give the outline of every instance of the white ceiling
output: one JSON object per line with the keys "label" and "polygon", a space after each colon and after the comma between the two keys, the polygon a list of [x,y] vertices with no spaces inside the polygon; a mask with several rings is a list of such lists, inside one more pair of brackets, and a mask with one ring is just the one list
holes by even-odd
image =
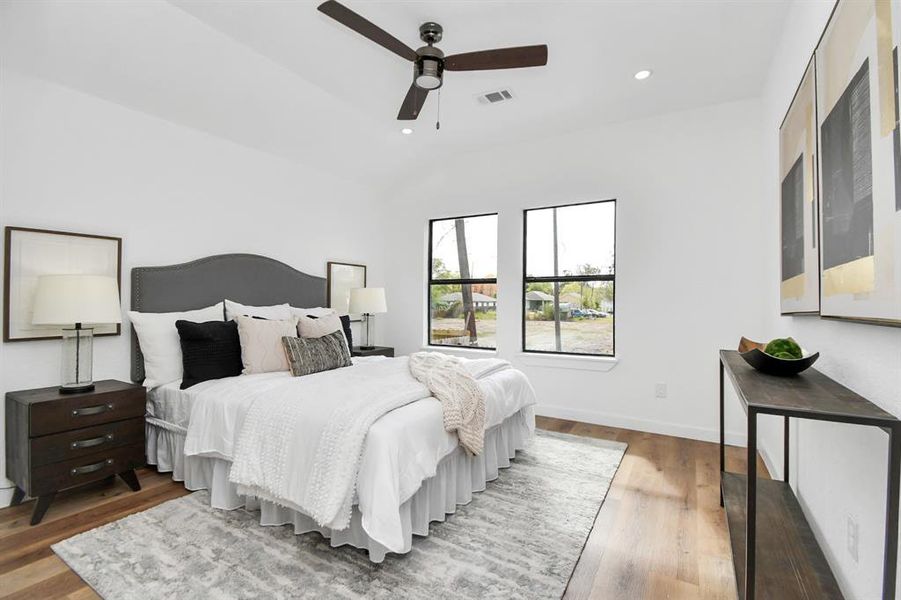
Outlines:
{"label": "white ceiling", "polygon": [[[232,1],[76,1],[4,3],[3,64],[219,137],[371,183],[384,184],[419,164],[493,144],[508,144],[563,132],[759,95],[789,3],[781,0],[534,2],[485,1],[375,2],[345,0],[345,4],[416,49],[419,23],[437,20],[446,30],[440,46],[446,54],[498,47],[544,43],[549,45],[549,64],[544,68],[446,74],[441,94],[441,130],[435,132],[437,98],[431,94],[411,136],[401,136],[395,116],[412,77],[410,64],[314,10],[317,2],[276,0]],[[511,88],[517,99],[496,105],[479,104],[475,95],[500,88]],[[639,83],[631,75],[644,67],[654,70],[652,78]]]}

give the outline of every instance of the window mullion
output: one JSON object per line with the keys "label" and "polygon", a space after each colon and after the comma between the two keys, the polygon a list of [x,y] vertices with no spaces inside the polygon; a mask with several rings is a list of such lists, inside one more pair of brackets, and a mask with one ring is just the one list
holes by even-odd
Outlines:
{"label": "window mullion", "polygon": [[[614,264],[616,244],[616,200],[607,200],[527,209],[523,211],[523,234],[522,347],[524,352],[602,356],[612,356],[615,351],[614,291],[616,280]],[[602,227],[606,233],[600,253],[576,257],[560,254],[561,246],[588,241],[590,236],[599,235]],[[535,267],[554,273],[549,276],[529,276],[530,252],[539,252]],[[531,215],[537,225],[533,232]],[[609,263],[605,257],[608,250],[610,254]],[[597,207],[606,204],[607,208]]]}
{"label": "window mullion", "polygon": [[591,277],[573,277],[569,276],[553,277],[526,277],[524,281],[527,283],[551,283],[560,282],[564,283],[573,282],[611,282],[615,280],[615,276],[611,275],[607,276]]}

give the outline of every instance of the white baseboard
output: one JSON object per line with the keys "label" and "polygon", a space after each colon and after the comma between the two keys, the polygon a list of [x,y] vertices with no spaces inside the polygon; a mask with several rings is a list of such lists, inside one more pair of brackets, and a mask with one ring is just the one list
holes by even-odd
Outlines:
{"label": "white baseboard", "polygon": [[[575,409],[553,405],[540,404],[535,407],[538,415],[633,430],[710,442],[719,442],[719,430],[702,428],[642,419],[638,419],[594,411]],[[730,445],[745,446],[747,438],[745,433],[726,431],[725,436],[726,443]]]}
{"label": "white baseboard", "polygon": [[[773,460],[765,446],[758,441],[758,453],[761,457],[771,477],[775,479],[782,479],[782,464]],[[778,470],[776,469],[778,464]]]}

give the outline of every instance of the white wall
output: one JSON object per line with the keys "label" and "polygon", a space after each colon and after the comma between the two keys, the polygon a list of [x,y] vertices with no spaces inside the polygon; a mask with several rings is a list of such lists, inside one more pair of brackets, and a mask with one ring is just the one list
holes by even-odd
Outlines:
{"label": "white wall", "polygon": [[[8,69],[0,70],[0,223],[123,236],[123,307],[127,308],[131,266],[173,263],[222,252],[255,252],[322,276],[328,259],[368,263],[370,284],[387,284],[390,313],[376,323],[379,337],[406,353],[420,348],[425,338],[426,221],[430,218],[499,211],[499,354],[526,371],[535,386],[544,414],[703,439],[716,437],[716,350],[735,346],[740,335],[765,338],[791,335],[823,353],[817,367],[896,414],[901,414],[901,330],[778,315],[778,126],[833,5],[830,1],[794,3],[762,99],[731,103],[615,125],[463,156],[405,178],[393,193],[387,216],[369,190],[292,162]],[[617,197],[617,363],[607,370],[553,368],[580,361],[526,362],[520,354],[521,212],[524,208]],[[880,591],[886,438],[881,432],[838,425],[804,424],[793,429],[793,480],[849,598],[876,598]],[[57,380],[59,344],[49,341],[0,344],[0,391],[53,384]],[[95,378],[128,378],[128,326],[121,337],[96,339]],[[764,453],[775,475],[781,468],[780,429],[765,425],[761,432]],[[845,550],[846,520],[850,514],[860,525],[860,555],[855,563]],[[742,442],[743,421],[730,401],[729,438]],[[666,382],[670,397],[656,400],[653,386]]]}
{"label": "white wall", "polygon": [[[901,415],[901,329],[832,321],[809,317],[779,317],[779,209],[778,128],[832,9],[832,1],[795,3],[784,28],[782,41],[774,58],[764,96],[765,174],[763,253],[767,274],[765,281],[765,338],[793,336],[806,347],[822,352],[817,368],[894,414]],[[865,599],[881,597],[881,586],[887,456],[887,435],[878,430],[846,425],[803,422],[793,425],[792,482],[826,552],[847,597]],[[772,421],[761,429],[763,452],[772,472],[781,475],[782,459],[781,428]],[[855,562],[846,549],[848,516],[860,525],[859,559]]]}
{"label": "white wall", "polygon": [[[376,286],[384,280],[384,263],[378,234],[380,213],[369,191],[289,161],[119,106],[113,103],[4,68],[0,73],[0,225],[24,226],[119,236],[123,238],[122,288],[123,308],[128,309],[130,269],[135,266],[177,263],[218,253],[247,252],[274,257],[310,274],[324,276],[327,259],[369,264],[369,282]],[[55,384],[59,377],[59,343],[54,341],[0,343],[0,392]],[[122,336],[95,339],[94,379],[115,378],[129,380],[129,326],[125,324]]]}
{"label": "white wall", "polygon": [[[717,349],[736,346],[740,336],[761,330],[761,271],[756,233],[760,228],[761,171],[763,154],[759,102],[750,100],[666,115],[488,151],[435,166],[431,174],[421,174],[395,194],[388,279],[390,338],[403,353],[419,349],[425,340],[427,219],[499,211],[498,299],[498,353],[526,372],[537,391],[543,414],[703,439],[718,439],[717,394]],[[520,355],[522,209],[602,198],[617,198],[616,365],[608,371],[553,368],[585,362],[563,357],[544,367]],[[730,438],[743,439],[735,405],[731,407]],[[668,399],[655,399],[656,382],[668,384]]]}

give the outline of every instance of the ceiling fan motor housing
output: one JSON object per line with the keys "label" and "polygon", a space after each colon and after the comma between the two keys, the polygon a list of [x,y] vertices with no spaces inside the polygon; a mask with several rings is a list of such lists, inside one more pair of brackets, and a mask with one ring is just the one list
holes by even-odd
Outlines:
{"label": "ceiling fan motor housing", "polygon": [[430,45],[440,42],[443,36],[443,28],[440,24],[433,22],[427,22],[420,25],[420,37],[422,41]]}
{"label": "ceiling fan motor housing", "polygon": [[444,55],[442,51],[434,46],[429,45],[420,48],[416,51],[418,56],[414,64],[414,82],[417,87],[428,90],[432,90],[440,88],[443,83],[444,59]]}

